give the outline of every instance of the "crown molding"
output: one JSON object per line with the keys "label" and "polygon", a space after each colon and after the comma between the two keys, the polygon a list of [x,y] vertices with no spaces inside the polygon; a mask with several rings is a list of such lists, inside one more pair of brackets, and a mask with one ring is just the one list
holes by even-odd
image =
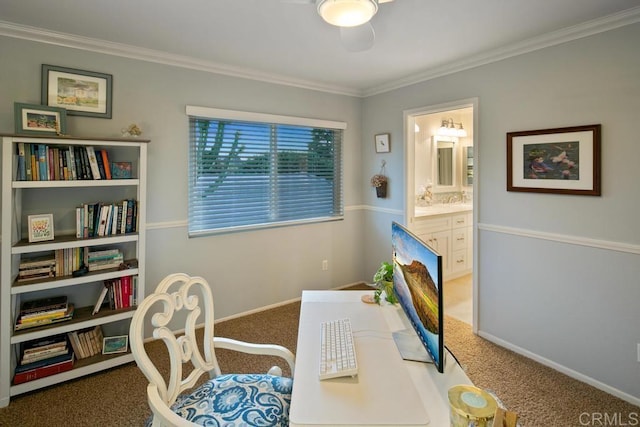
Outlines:
{"label": "crown molding", "polygon": [[590,36],[640,22],[640,6],[624,11],[552,32],[503,47],[494,49],[437,67],[385,84],[365,90],[362,94],[363,97],[372,96],[436,78],[495,62],[505,59]]}
{"label": "crown molding", "polygon": [[275,74],[266,73],[247,68],[238,67],[150,49],[58,32],[9,22],[0,20],[0,36],[10,37],[42,43],[99,53],[133,59],[234,77],[325,92],[358,97],[362,96],[361,91],[345,87],[328,85],[316,82]]}
{"label": "crown molding", "polygon": [[47,30],[0,20],[0,36],[4,36],[116,56],[241,78],[335,94],[359,97],[368,97],[465,70],[593,35],[640,22],[640,6],[553,32],[456,61],[378,86],[363,90],[346,87],[330,85],[276,74],[266,73],[251,69],[212,62],[150,49]]}

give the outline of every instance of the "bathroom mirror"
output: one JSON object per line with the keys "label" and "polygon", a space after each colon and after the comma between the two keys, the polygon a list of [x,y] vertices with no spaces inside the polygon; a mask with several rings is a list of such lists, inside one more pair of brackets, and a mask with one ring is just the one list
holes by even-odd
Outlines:
{"label": "bathroom mirror", "polygon": [[457,186],[456,177],[456,141],[451,137],[433,136],[433,148],[432,152],[433,164],[433,181],[435,184],[435,190],[447,191],[451,191]]}

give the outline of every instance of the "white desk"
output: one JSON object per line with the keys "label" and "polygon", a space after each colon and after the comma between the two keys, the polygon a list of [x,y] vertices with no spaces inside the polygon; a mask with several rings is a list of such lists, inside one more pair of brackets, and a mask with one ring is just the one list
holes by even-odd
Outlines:
{"label": "white desk", "polygon": [[[372,294],[372,291],[304,291],[302,297],[295,372],[290,411],[290,426],[396,426],[450,426],[448,394],[449,387],[460,384],[473,385],[451,355],[445,356],[445,373],[439,373],[433,364],[406,361],[402,360],[391,335],[393,331],[406,329],[409,324],[400,307],[385,303],[381,306],[361,303],[360,297],[365,294]],[[351,320],[359,369],[358,377],[338,378],[320,381],[318,377],[320,335],[320,322],[349,316]]]}

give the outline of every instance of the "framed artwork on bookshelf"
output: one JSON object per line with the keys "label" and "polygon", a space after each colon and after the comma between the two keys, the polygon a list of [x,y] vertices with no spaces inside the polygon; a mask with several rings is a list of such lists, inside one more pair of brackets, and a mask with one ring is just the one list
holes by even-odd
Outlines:
{"label": "framed artwork on bookshelf", "polygon": [[42,64],[42,79],[41,102],[46,105],[66,108],[69,115],[112,119],[112,75],[44,64]]}
{"label": "framed artwork on bookshelf", "polygon": [[62,108],[39,105],[20,103],[16,102],[14,105],[14,112],[15,130],[16,134],[49,135],[55,135],[64,134],[66,130],[66,110]]}
{"label": "framed artwork on bookshelf", "polygon": [[28,215],[28,242],[36,242],[52,240],[54,239],[54,229],[53,214],[41,214],[37,215]]}
{"label": "framed artwork on bookshelf", "polygon": [[111,162],[111,173],[112,179],[128,179],[132,178],[132,162]]}
{"label": "framed artwork on bookshelf", "polygon": [[109,354],[124,353],[128,351],[128,335],[123,335],[119,336],[103,337],[103,354]]}

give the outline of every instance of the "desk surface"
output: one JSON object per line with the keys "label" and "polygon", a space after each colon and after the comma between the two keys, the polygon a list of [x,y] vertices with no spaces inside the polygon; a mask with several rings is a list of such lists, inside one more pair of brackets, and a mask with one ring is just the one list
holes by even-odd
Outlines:
{"label": "desk surface", "polygon": [[[445,357],[445,373],[439,373],[433,364],[406,361],[402,360],[393,340],[392,332],[410,328],[408,321],[399,307],[385,303],[381,306],[361,303],[360,297],[373,291],[303,291],[294,380],[290,413],[290,426],[389,426],[395,425],[410,426],[449,426],[449,406],[447,393],[450,387],[460,384],[473,384],[451,356]],[[319,381],[318,376],[320,333],[320,322],[349,316],[351,320],[359,368],[358,376]]]}

